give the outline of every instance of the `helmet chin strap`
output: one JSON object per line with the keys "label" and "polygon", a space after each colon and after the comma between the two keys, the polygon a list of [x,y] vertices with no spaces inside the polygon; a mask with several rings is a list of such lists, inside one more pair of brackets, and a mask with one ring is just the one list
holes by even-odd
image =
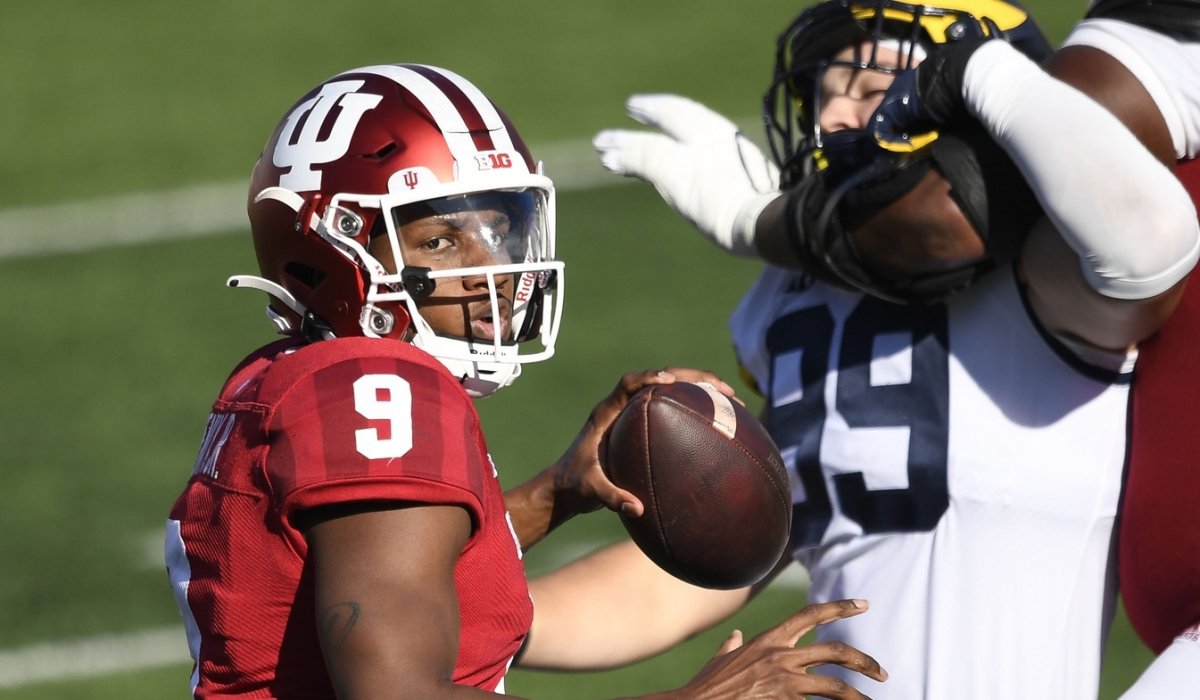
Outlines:
{"label": "helmet chin strap", "polygon": [[496,370],[491,372],[477,369],[474,375],[468,373],[458,377],[466,393],[473,398],[486,398],[502,388],[510,385],[521,373],[522,366],[517,364],[499,365]]}

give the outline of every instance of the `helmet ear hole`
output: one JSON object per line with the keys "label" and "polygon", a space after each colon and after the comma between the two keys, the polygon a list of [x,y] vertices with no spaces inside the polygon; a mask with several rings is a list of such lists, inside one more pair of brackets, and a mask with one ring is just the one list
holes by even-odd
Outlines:
{"label": "helmet ear hole", "polygon": [[314,289],[323,281],[325,274],[321,271],[309,266],[294,261],[286,263],[284,270],[285,274],[304,285],[310,289]]}

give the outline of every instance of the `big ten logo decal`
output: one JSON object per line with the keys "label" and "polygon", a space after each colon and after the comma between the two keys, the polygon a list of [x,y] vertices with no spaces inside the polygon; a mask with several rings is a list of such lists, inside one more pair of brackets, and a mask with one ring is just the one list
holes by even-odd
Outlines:
{"label": "big ten logo decal", "polygon": [[[321,188],[321,172],[312,170],[314,165],[333,162],[345,155],[362,116],[381,102],[383,96],[356,92],[365,84],[361,79],[326,83],[316,96],[301,103],[289,116],[278,137],[272,159],[274,165],[288,171],[281,176],[279,186],[298,192],[316,190]],[[332,112],[334,116],[332,124],[327,124]]]}
{"label": "big ten logo decal", "polygon": [[507,169],[513,167],[513,159],[511,154],[507,152],[495,151],[478,153],[475,157],[478,170],[485,171],[499,169]]}

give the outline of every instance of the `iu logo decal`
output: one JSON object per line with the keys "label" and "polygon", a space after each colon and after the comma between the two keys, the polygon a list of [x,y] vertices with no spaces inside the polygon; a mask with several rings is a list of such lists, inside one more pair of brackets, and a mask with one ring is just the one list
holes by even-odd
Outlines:
{"label": "iu logo decal", "polygon": [[[357,93],[364,83],[361,79],[328,83],[323,85],[318,95],[300,104],[289,116],[278,138],[272,158],[273,165],[289,171],[281,176],[279,186],[298,192],[315,190],[321,187],[321,172],[313,170],[313,165],[333,162],[346,154],[355,131],[364,113],[378,105],[383,96]],[[325,139],[319,138],[335,106],[340,107]],[[303,127],[297,135],[297,125],[307,114]]]}

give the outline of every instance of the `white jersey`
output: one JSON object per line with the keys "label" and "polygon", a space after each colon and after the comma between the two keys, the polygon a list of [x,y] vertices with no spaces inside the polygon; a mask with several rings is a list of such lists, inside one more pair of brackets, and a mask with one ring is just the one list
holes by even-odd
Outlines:
{"label": "white jersey", "polygon": [[1150,29],[1113,19],[1098,18],[1080,21],[1065,41],[1063,46],[1084,45],[1104,51],[1122,63],[1142,84],[1153,99],[1167,124],[1178,160],[1192,159],[1200,153],[1200,42],[1181,41]]}
{"label": "white jersey", "polygon": [[768,267],[735,312],[730,324],[740,361],[765,395],[764,417],[793,475],[793,550],[812,578],[811,601],[865,597],[872,606],[867,614],[819,628],[822,638],[843,640],[874,656],[890,673],[887,683],[865,687],[861,676],[842,675],[877,700],[1095,699],[1098,692],[1101,656],[1116,597],[1110,547],[1125,458],[1127,397],[1132,358],[1107,358],[1108,368],[1085,364],[1042,330],[1030,316],[1009,266],[993,272],[943,304],[908,308],[816,283],[799,273]]}

